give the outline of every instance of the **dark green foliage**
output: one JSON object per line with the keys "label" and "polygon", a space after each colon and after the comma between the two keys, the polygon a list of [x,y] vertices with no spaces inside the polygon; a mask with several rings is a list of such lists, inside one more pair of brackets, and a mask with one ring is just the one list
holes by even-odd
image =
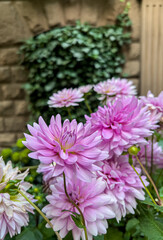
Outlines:
{"label": "dark green foliage", "polygon": [[[67,26],[60,28],[56,28],[48,32],[39,35],[26,41],[20,51],[24,56],[22,62],[29,71],[28,82],[24,87],[28,93],[30,102],[30,109],[35,119],[40,115],[43,115],[47,120],[53,114],[60,113],[62,110],[49,109],[47,105],[47,101],[52,94],[62,88],[77,87],[81,85],[94,84],[112,77],[120,77],[122,70],[122,66],[125,61],[122,52],[122,47],[126,44],[130,44],[130,31],[126,29],[131,26],[131,22],[126,11],[124,12],[118,16],[116,25],[100,27],[93,27],[86,24],[76,23],[76,26]],[[75,118],[84,115],[84,104],[82,105],[83,111],[77,113],[74,111]]]}

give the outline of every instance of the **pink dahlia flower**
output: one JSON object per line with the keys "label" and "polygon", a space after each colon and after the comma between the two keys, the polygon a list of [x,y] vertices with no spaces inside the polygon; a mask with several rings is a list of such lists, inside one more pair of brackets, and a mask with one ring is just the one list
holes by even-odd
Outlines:
{"label": "pink dahlia flower", "polygon": [[[107,184],[107,189],[106,187],[105,193],[112,199],[113,203],[111,207],[115,213],[117,221],[118,221],[122,218],[120,217],[125,217],[127,213],[131,213],[134,214],[134,209],[136,209],[137,203],[136,204],[136,199],[143,200],[145,199],[144,195],[143,186],[139,178],[132,168],[128,162],[128,156],[124,155],[117,158],[113,158],[107,161],[106,160],[103,166],[102,165],[102,170],[98,172],[98,175],[104,179],[102,180],[105,180]],[[142,176],[144,182],[146,186],[149,183],[145,181],[146,177]],[[137,172],[140,174],[141,170],[138,168],[136,168]]]}
{"label": "pink dahlia flower", "polygon": [[[108,195],[103,192],[106,188],[106,182],[99,178],[100,179],[93,178],[92,181],[86,184],[81,180],[77,179],[72,180],[67,183],[67,190],[69,195],[72,199],[80,208],[84,216],[86,224],[88,235],[88,239],[92,240],[94,236],[101,234],[106,234],[106,230],[108,226],[106,219],[110,219],[115,217],[114,211],[109,207],[113,203],[113,199]],[[60,231],[59,233],[62,238],[66,236],[68,232],[72,230],[73,238],[75,240],[85,240],[83,229],[79,229],[72,220],[70,211],[74,212],[79,213],[78,211],[72,204],[68,199],[64,191],[63,181],[61,177],[56,184],[50,186],[52,194],[46,197],[50,204],[43,208],[43,211],[49,219],[53,219],[51,221],[54,227],[54,231]],[[66,209],[68,211],[62,211]]]}
{"label": "pink dahlia flower", "polygon": [[[140,160],[143,164],[145,167],[147,163],[148,168],[149,167],[151,167],[151,156],[152,146],[152,142],[150,141],[148,141],[149,144],[145,146],[140,146],[141,150],[139,151],[138,156]],[[163,152],[162,147],[158,145],[158,142],[154,142],[153,147],[153,164],[155,168],[163,168]],[[139,167],[139,162],[138,164],[135,158],[135,165],[138,165]]]}
{"label": "pink dahlia flower", "polygon": [[67,89],[66,88],[62,90],[55,93],[51,96],[49,101],[48,102],[49,106],[51,107],[58,108],[74,106],[78,106],[78,102],[80,102],[84,100],[83,95],[83,93],[77,89],[71,89],[73,88]]}
{"label": "pink dahlia flower", "polygon": [[28,212],[34,213],[33,212],[33,207],[19,194],[13,196],[8,193],[6,188],[5,188],[10,180],[21,180],[19,184],[19,189],[26,194],[31,201],[33,201],[33,197],[29,194],[26,192],[31,186],[28,182],[24,182],[24,178],[28,175],[28,171],[21,173],[20,174],[18,168],[12,168],[12,165],[10,161],[5,165],[4,161],[3,160],[1,156],[0,161],[0,239],[4,239],[7,233],[9,232],[11,238],[12,237],[21,232],[21,227],[29,225],[28,224],[29,219]]}
{"label": "pink dahlia flower", "polygon": [[152,135],[151,129],[157,128],[157,125],[152,123],[150,120],[150,113],[136,97],[128,97],[130,98],[117,99],[113,104],[109,103],[108,106],[100,107],[97,112],[91,114],[91,117],[86,116],[87,124],[91,124],[93,132],[98,131],[101,136],[103,140],[101,144],[102,149],[108,150],[110,157],[112,157],[114,153],[117,155],[121,155],[123,151],[125,151],[131,146],[135,144],[147,144],[147,142],[144,138]]}
{"label": "pink dahlia flower", "polygon": [[156,120],[163,122],[163,91],[157,96],[159,97],[155,97],[151,92],[152,91],[148,91],[147,96],[147,97],[142,96],[141,99],[151,112],[151,115],[155,115],[153,116],[157,119]]}
{"label": "pink dahlia flower", "polygon": [[118,98],[131,96],[137,94],[136,88],[133,84],[132,81],[128,81],[125,79],[119,79],[121,78],[116,79],[112,78],[113,79],[108,79],[107,81],[101,82],[98,84],[94,86],[94,91],[102,95],[102,96],[98,99],[103,101],[109,102]]}
{"label": "pink dahlia flower", "polygon": [[[38,160],[45,165],[53,164],[54,167],[53,176],[58,176],[65,172],[66,176],[70,177],[74,174],[84,181],[91,181],[91,173],[99,169],[98,165],[101,161],[105,160],[108,156],[108,152],[102,151],[98,148],[101,138],[97,131],[93,133],[90,133],[90,125],[85,126],[81,123],[77,124],[76,119],[70,122],[67,118],[64,122],[62,126],[61,120],[61,116],[58,114],[55,119],[53,115],[48,127],[41,116],[39,119],[39,124],[34,123],[33,127],[29,125],[28,128],[32,136],[25,134],[26,140],[24,143],[25,146],[33,152],[29,154],[30,157]],[[42,173],[43,172],[43,168],[41,168]]]}
{"label": "pink dahlia flower", "polygon": [[87,86],[82,86],[78,88],[79,91],[84,94],[88,93],[91,89],[92,89],[93,85],[85,85]]}

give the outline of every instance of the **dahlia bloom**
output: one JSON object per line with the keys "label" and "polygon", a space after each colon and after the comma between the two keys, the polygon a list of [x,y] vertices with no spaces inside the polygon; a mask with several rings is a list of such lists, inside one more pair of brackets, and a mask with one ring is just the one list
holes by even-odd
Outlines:
{"label": "dahlia bloom", "polygon": [[[115,217],[114,211],[109,207],[113,203],[113,199],[108,195],[104,193],[106,186],[106,182],[99,178],[93,178],[92,181],[86,184],[82,181],[77,179],[70,180],[67,184],[67,191],[72,200],[79,206],[84,216],[88,234],[88,239],[92,240],[94,236],[101,234],[106,234],[106,230],[108,226],[106,219],[110,219]],[[68,199],[65,193],[63,183],[63,179],[59,178],[56,183],[50,186],[52,194],[46,197],[50,204],[43,208],[43,211],[49,219],[52,219],[51,222],[54,226],[54,231],[60,231],[59,233],[62,238],[66,236],[68,232],[72,230],[73,238],[75,240],[81,240],[79,239],[85,240],[83,229],[79,229],[72,220],[70,211],[74,212],[79,213],[78,211],[72,204]],[[66,209],[68,211],[62,211]]]}
{"label": "dahlia bloom", "polygon": [[[139,158],[143,165],[148,165],[146,166],[151,167],[151,158],[152,142],[150,141],[148,141],[149,144],[145,146],[140,146],[140,150],[141,149],[138,154],[138,158]],[[159,168],[163,168],[163,154],[162,147],[158,145],[158,142],[154,142],[153,147],[153,163],[154,167]],[[138,164],[135,158],[134,164],[139,166],[139,162]],[[134,155],[133,158],[134,160]],[[147,163],[146,162],[147,160]]]}
{"label": "dahlia bloom", "polygon": [[48,102],[49,106],[49,107],[60,108],[65,107],[76,106],[80,105],[77,103],[80,102],[84,100],[83,95],[83,93],[77,89],[71,89],[73,88],[67,89],[66,88],[53,94],[50,98]]}
{"label": "dahlia bloom", "polygon": [[147,142],[144,138],[152,135],[151,129],[156,129],[158,126],[150,121],[150,113],[147,109],[147,107],[143,107],[143,105],[135,96],[127,98],[117,99],[113,104],[109,103],[108,106],[99,107],[97,112],[91,114],[91,117],[86,116],[87,124],[91,124],[93,132],[98,131],[102,138],[101,149],[106,149],[109,153],[110,158],[114,154],[121,155],[123,151],[125,151],[131,146],[135,144],[147,144]]}
{"label": "dahlia bloom", "polygon": [[9,232],[11,238],[12,237],[21,232],[21,227],[29,225],[28,224],[29,219],[28,212],[34,213],[33,212],[33,207],[26,201],[22,195],[18,194],[13,196],[9,194],[5,188],[10,180],[20,180],[19,187],[19,189],[25,193],[28,197],[29,199],[33,201],[33,197],[29,194],[26,192],[31,186],[28,182],[24,182],[24,178],[28,175],[28,171],[21,173],[20,174],[18,168],[12,168],[12,165],[10,161],[5,165],[4,161],[3,160],[1,156],[0,161],[0,239],[4,239],[7,233]]}
{"label": "dahlia bloom", "polygon": [[[105,161],[103,166],[102,167],[101,171],[97,171],[100,178],[101,177],[105,180],[107,184],[107,189],[106,187],[105,193],[112,199],[113,203],[111,206],[112,209],[115,213],[117,221],[119,221],[123,215],[124,218],[128,212],[134,214],[134,209],[136,209],[137,203],[136,204],[136,199],[143,200],[145,199],[144,195],[143,186],[139,178],[128,162],[128,155],[124,155],[117,158],[115,157],[107,161]],[[145,181],[146,177],[142,176],[143,181],[147,186],[148,184],[149,183]],[[136,168],[137,171],[140,175],[141,171],[139,168],[138,168]]]}
{"label": "dahlia bloom", "polygon": [[[48,127],[41,116],[39,119],[39,124],[34,123],[33,127],[29,125],[28,128],[32,136],[25,133],[26,141],[22,143],[33,152],[29,154],[29,157],[40,160],[40,162],[46,165],[53,164],[54,166],[53,176],[58,176],[65,172],[66,176],[71,177],[74,173],[80,179],[84,181],[90,181],[92,176],[92,172],[93,172],[99,169],[98,165],[101,161],[105,160],[108,156],[108,152],[102,151],[98,148],[101,138],[97,131],[93,133],[90,133],[90,123],[85,126],[81,123],[77,124],[76,119],[70,122],[67,118],[64,122],[62,126],[61,120],[61,116],[58,114],[55,119],[53,115]],[[44,171],[42,167],[42,171]]]}
{"label": "dahlia bloom", "polygon": [[121,78],[116,79],[112,78],[113,79],[108,79],[107,81],[101,82],[94,86],[94,91],[103,95],[98,99],[101,100],[106,100],[107,103],[118,98],[123,97],[129,96],[136,95],[136,88],[133,84],[132,81],[128,81],[125,79],[119,79]]}
{"label": "dahlia bloom", "polygon": [[87,86],[82,86],[78,88],[79,91],[84,94],[88,93],[91,89],[92,89],[93,85],[85,85]]}
{"label": "dahlia bloom", "polygon": [[151,112],[152,117],[154,120],[163,122],[163,91],[157,96],[159,97],[155,97],[151,92],[152,91],[148,91],[147,96],[147,97],[144,96],[140,97],[143,102],[147,107],[148,105],[148,108]]}

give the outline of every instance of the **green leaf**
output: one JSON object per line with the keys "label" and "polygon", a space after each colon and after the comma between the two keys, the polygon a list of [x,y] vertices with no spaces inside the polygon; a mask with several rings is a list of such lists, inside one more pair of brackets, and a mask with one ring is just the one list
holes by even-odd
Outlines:
{"label": "green leaf", "polygon": [[78,216],[71,215],[71,217],[74,222],[78,228],[82,228],[83,230],[84,226],[82,222],[82,219],[80,215]]}
{"label": "green leaf", "polygon": [[48,83],[45,87],[45,91],[48,92],[54,89],[54,88],[56,84],[54,80],[53,81]]}
{"label": "green leaf", "polygon": [[144,210],[141,206],[140,211],[140,216],[139,218],[141,231],[143,232],[146,237],[148,237],[148,240],[163,240],[163,223],[159,222],[156,218],[149,210]]}
{"label": "green leaf", "polygon": [[156,205],[148,199],[143,200],[145,201],[141,201],[141,203],[152,206],[153,208],[154,206],[154,210],[155,208],[158,212],[159,211],[163,213],[163,206]]}
{"label": "green leaf", "polygon": [[129,232],[136,228],[136,227],[139,223],[139,220],[135,218],[131,219],[127,222],[126,228],[126,231],[130,231]]}
{"label": "green leaf", "polygon": [[109,227],[107,233],[104,237],[104,240],[124,240],[123,237],[123,233],[116,228],[114,228],[110,227],[110,229]]}
{"label": "green leaf", "polygon": [[36,229],[31,228],[27,228],[23,230],[20,235],[16,236],[16,240],[28,240],[26,239],[35,240],[43,240],[43,236],[39,230],[35,228]]}
{"label": "green leaf", "polygon": [[104,240],[104,235],[100,235],[98,236],[94,236],[94,240]]}
{"label": "green leaf", "polygon": [[162,148],[163,150],[163,139],[161,139],[158,143]]}

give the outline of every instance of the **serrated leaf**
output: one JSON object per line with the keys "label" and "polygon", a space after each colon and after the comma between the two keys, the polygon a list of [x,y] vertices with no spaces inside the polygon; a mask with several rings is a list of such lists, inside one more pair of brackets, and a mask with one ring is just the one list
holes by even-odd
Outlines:
{"label": "serrated leaf", "polygon": [[145,211],[142,207],[138,210],[140,210],[140,216],[139,218],[141,231],[143,232],[146,237],[148,237],[148,240],[163,240],[163,223],[159,222],[155,217],[152,213],[146,210]]}
{"label": "serrated leaf", "polygon": [[163,212],[163,206],[156,205],[152,202],[150,200],[146,199],[146,200],[140,202],[147,205],[153,206],[155,210],[156,209],[158,211]]}

